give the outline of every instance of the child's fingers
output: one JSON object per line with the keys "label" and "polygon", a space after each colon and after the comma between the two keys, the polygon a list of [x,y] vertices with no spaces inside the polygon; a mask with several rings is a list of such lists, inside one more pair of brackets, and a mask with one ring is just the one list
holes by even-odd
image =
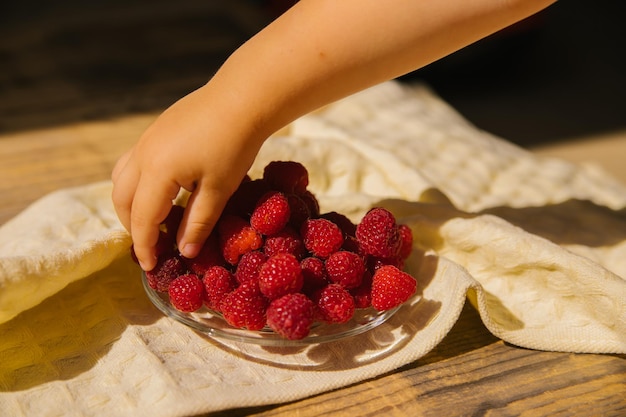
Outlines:
{"label": "child's fingers", "polygon": [[118,217],[123,226],[130,232],[131,222],[131,209],[139,177],[139,172],[131,162],[130,157],[130,151],[119,159],[112,173],[113,188],[111,197]]}
{"label": "child's fingers", "polygon": [[156,266],[157,258],[156,247],[159,236],[160,225],[166,217],[171,208],[173,200],[176,196],[180,188],[176,182],[153,175],[143,173],[138,182],[131,209],[130,218],[130,230],[135,254],[142,268],[148,272]]}
{"label": "child's fingers", "polygon": [[212,231],[220,216],[227,197],[221,191],[199,186],[191,195],[187,204],[184,216],[178,233],[179,249],[182,255],[188,258],[193,258],[198,254],[202,246]]}

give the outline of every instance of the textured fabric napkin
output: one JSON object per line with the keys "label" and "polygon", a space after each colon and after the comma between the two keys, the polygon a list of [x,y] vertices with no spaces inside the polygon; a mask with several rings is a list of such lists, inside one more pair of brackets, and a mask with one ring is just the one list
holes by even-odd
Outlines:
{"label": "textured fabric napkin", "polygon": [[416,240],[410,267],[419,282],[420,301],[405,306],[380,327],[352,339],[298,348],[270,348],[213,340],[163,316],[148,302],[140,282],[140,272],[128,257],[129,238],[116,220],[109,198],[111,185],[107,182],[58,191],[37,202],[0,228],[0,409],[5,416],[183,416],[230,408],[291,401],[376,376],[420,358],[438,344],[456,321],[467,298],[476,306],[486,327],[503,340],[526,348],[575,352],[626,353],[626,187],[596,168],[538,157],[472,126],[427,88],[386,82],[300,119],[266,142],[250,173],[255,178],[270,160],[287,159],[302,161],[311,174],[310,188],[319,198],[322,210],[339,210],[357,221],[370,206],[384,205],[413,228]]}

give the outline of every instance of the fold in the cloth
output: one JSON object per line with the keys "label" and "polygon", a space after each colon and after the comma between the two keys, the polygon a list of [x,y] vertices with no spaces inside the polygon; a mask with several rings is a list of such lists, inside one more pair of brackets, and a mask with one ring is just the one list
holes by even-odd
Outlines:
{"label": "fold in the cloth", "polygon": [[387,323],[352,339],[299,348],[277,349],[213,340],[163,316],[148,302],[140,283],[140,272],[127,255],[130,241],[116,219],[109,197],[111,184],[106,182],[58,192],[41,200],[0,228],[0,334],[0,407],[10,415],[138,415],[172,416],[198,414],[223,409],[290,401],[340,387],[388,372],[423,356],[442,340],[458,318],[467,297],[478,310],[486,327],[502,340],[527,348],[573,352],[626,353],[626,187],[598,169],[538,157],[472,126],[426,87],[387,82],[299,119],[264,145],[249,174],[256,178],[271,160],[297,160],[309,169],[311,190],[318,196],[322,211],[340,211],[357,221],[372,206],[385,206],[412,227],[416,240],[409,267],[419,282],[420,301],[401,308]]}

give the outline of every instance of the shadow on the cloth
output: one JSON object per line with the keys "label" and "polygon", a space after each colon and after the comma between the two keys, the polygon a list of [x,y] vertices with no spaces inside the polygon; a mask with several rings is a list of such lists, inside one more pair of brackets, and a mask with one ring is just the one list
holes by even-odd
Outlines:
{"label": "shadow on the cloth", "polygon": [[626,208],[618,211],[585,200],[573,199],[557,204],[535,207],[514,208],[510,207],[497,207],[484,210],[480,214],[490,214],[495,215],[531,233],[545,238],[557,244],[572,245],[581,245],[593,247],[611,246],[626,240]]}
{"label": "shadow on the cloth", "polygon": [[109,351],[130,324],[147,325],[157,320],[161,315],[145,296],[137,266],[128,258],[117,261],[103,270],[69,285],[58,293],[0,326],[0,392],[17,391],[56,381],[69,380],[93,368]]}

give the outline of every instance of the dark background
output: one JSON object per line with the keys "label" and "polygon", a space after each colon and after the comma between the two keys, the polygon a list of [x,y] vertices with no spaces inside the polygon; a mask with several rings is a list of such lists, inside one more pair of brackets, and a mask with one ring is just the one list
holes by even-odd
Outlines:
{"label": "dark background", "polygon": [[[26,0],[18,2],[3,2],[0,6],[0,133],[49,126],[81,120],[101,119],[127,113],[161,110],[185,94],[203,84],[233,50],[274,18],[289,5],[289,1],[133,0],[75,0],[41,1]],[[428,83],[436,92],[477,126],[521,145],[527,146],[626,128],[626,44],[626,2],[605,0],[595,1],[569,0],[559,2],[532,18],[402,78],[406,82],[420,81]]]}

